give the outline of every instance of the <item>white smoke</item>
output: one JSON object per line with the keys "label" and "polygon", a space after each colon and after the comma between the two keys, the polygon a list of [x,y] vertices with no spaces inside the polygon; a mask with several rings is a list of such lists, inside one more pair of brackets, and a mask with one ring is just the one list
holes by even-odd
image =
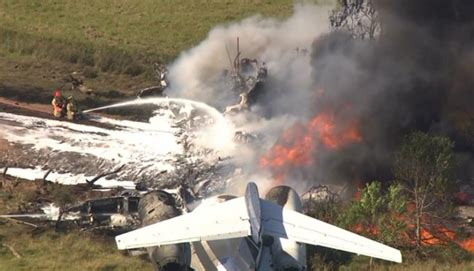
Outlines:
{"label": "white smoke", "polygon": [[[243,170],[244,175],[241,181],[236,180],[235,187],[241,188],[240,183],[245,183],[250,180],[257,181],[260,185],[273,183],[271,174],[259,166],[259,158],[272,147],[283,130],[291,126],[296,121],[312,116],[313,86],[311,59],[311,49],[313,41],[318,37],[329,32],[328,13],[334,7],[309,4],[295,4],[293,15],[285,19],[266,18],[261,16],[256,16],[228,25],[218,26],[211,30],[207,38],[194,48],[184,52],[180,56],[170,67],[169,79],[171,83],[170,95],[204,102],[222,111],[227,106],[237,103],[239,99],[222,81],[223,70],[232,70],[232,63],[237,54],[237,38],[239,38],[240,59],[244,58],[255,59],[261,63],[265,62],[268,70],[268,77],[265,84],[266,97],[251,108],[251,112],[243,113],[229,118],[236,129],[261,136],[258,146],[252,146],[228,144],[234,131],[228,134],[227,127],[217,128],[203,141],[213,145],[219,142],[221,152],[233,157],[233,161]],[[270,112],[271,118],[263,118],[254,112]]]}
{"label": "white smoke", "polygon": [[[256,59],[260,62],[266,62],[269,73],[278,82],[285,82],[289,87],[286,91],[296,93],[307,92],[311,84],[311,72],[309,50],[314,39],[321,34],[329,31],[329,26],[327,18],[330,7],[305,4],[297,4],[294,8],[294,15],[284,20],[255,16],[234,24],[218,26],[211,31],[206,39],[197,46],[185,52],[171,65],[169,77],[172,84],[170,94],[207,103],[221,109],[230,104],[237,102],[236,98],[229,89],[221,88],[217,82],[224,69],[231,69],[231,63],[236,55],[236,39],[239,38],[240,44],[241,57]],[[304,49],[308,50],[306,56],[301,56]],[[296,54],[299,48],[300,56]]]}

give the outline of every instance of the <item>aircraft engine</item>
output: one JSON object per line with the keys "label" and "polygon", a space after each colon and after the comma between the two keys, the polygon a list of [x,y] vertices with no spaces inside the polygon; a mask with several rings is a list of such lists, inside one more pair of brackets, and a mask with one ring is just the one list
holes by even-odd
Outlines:
{"label": "aircraft engine", "polygon": [[[180,215],[180,211],[175,207],[175,200],[171,195],[163,191],[153,191],[143,196],[140,200],[138,208],[138,212],[142,227],[175,217],[176,216]],[[191,256],[190,246],[188,242],[184,244],[176,244],[151,247],[147,248],[147,251],[156,271],[179,271],[190,270]]]}
{"label": "aircraft engine", "polygon": [[[271,253],[275,270],[306,270],[306,246],[302,244],[282,238],[275,238],[268,236],[264,236],[264,245],[271,246]],[[296,191],[287,186],[278,186],[271,189],[266,195],[265,199],[281,206],[285,208],[299,212],[302,210],[302,206],[300,198]]]}

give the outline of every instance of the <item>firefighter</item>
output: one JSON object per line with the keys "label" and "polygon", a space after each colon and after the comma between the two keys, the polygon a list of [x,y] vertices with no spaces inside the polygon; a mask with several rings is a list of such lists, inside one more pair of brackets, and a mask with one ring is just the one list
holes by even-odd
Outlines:
{"label": "firefighter", "polygon": [[67,103],[66,107],[67,111],[67,119],[72,120],[73,120],[77,119],[78,115],[78,109],[76,104],[73,98],[73,96],[69,96],[67,99]]}
{"label": "firefighter", "polygon": [[66,108],[64,100],[62,96],[61,90],[57,89],[54,93],[54,97],[51,103],[53,107],[53,115],[58,118],[63,117],[65,113]]}

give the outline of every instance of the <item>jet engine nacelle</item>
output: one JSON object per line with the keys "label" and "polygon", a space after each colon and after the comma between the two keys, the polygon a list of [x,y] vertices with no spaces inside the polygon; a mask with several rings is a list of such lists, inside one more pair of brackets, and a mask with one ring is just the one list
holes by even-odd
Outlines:
{"label": "jet engine nacelle", "polygon": [[[174,198],[169,194],[163,191],[153,191],[143,196],[139,202],[138,211],[142,227],[166,220],[180,215],[180,213],[175,206]],[[171,271],[190,270],[191,258],[190,243],[180,243],[182,244],[162,245],[163,246],[148,247],[147,251],[155,269],[161,271]]]}
{"label": "jet engine nacelle", "polygon": [[[270,246],[274,270],[306,270],[306,245],[283,238],[275,238],[267,236],[263,239],[268,243],[264,245]],[[265,199],[281,206],[284,208],[299,212],[302,212],[302,206],[300,198],[294,189],[287,186],[278,186],[271,189],[266,195]]]}

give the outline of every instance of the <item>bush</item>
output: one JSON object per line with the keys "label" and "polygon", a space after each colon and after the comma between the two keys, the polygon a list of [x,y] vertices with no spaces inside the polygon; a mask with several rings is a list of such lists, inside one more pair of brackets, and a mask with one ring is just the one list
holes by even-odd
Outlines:
{"label": "bush", "polygon": [[126,68],[125,73],[132,76],[137,76],[143,73],[144,70],[142,66],[137,64],[131,64]]}
{"label": "bush", "polygon": [[83,75],[87,78],[96,78],[98,75],[96,69],[91,67],[85,67],[83,71]]}
{"label": "bush", "polygon": [[352,260],[354,255],[350,253],[338,250],[317,246],[307,246],[307,262],[308,270],[338,270],[341,266],[349,264]]}

